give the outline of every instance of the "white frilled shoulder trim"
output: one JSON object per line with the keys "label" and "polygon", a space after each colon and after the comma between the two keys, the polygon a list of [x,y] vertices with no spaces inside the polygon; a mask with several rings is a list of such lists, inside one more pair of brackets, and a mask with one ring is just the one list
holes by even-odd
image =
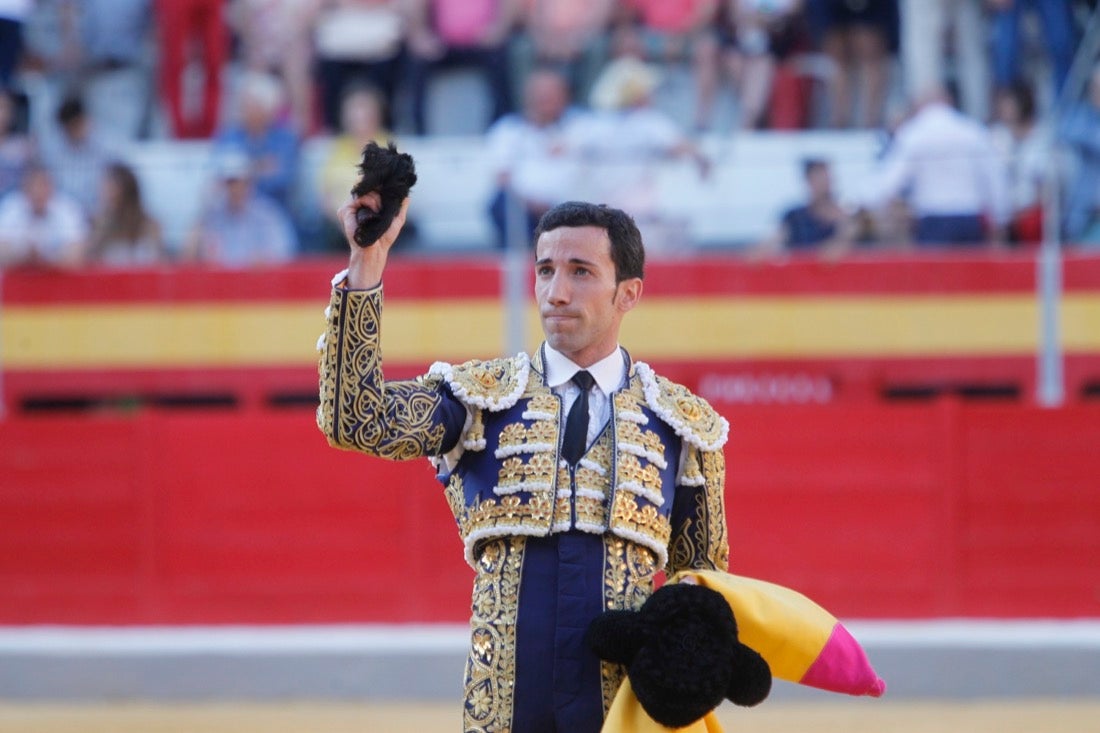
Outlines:
{"label": "white frilled shoulder trim", "polygon": [[712,451],[720,449],[727,442],[729,425],[707,402],[684,387],[655,374],[651,367],[643,362],[636,362],[634,366],[636,373],[641,381],[647,404],[687,443],[701,450]]}
{"label": "white frilled shoulder trim", "polygon": [[494,412],[505,410],[515,405],[526,389],[530,373],[530,358],[523,352],[514,357],[483,361],[473,360],[460,365],[453,365],[443,362],[436,362],[430,368],[428,374],[440,376],[448,384],[456,398],[466,405]]}

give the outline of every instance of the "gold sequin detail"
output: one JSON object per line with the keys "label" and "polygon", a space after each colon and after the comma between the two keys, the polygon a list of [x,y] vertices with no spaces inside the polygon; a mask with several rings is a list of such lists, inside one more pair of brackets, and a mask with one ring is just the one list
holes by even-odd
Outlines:
{"label": "gold sequin detail", "polygon": [[381,289],[353,293],[334,287],[331,298],[324,347],[318,364],[320,405],[317,414],[318,425],[333,446],[352,449],[394,460],[405,460],[438,454],[446,429],[434,419],[444,398],[438,389],[442,380],[435,378],[386,382],[383,375],[380,343]]}
{"label": "gold sequin detail", "polygon": [[509,537],[486,543],[477,560],[472,604],[470,650],[466,665],[463,715],[464,733],[504,733],[511,730],[514,697],[516,632],[520,580],[526,539],[522,537]]}

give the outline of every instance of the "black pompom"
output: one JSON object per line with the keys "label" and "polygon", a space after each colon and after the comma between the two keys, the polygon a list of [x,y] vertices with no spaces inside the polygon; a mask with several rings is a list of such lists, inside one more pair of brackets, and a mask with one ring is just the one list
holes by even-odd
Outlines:
{"label": "black pompom", "polygon": [[718,706],[727,697],[738,705],[756,705],[768,696],[771,685],[771,673],[765,659],[738,641],[736,621],[728,604],[721,594],[702,586],[686,584],[667,584],[654,593],[637,612],[610,611],[595,619],[589,629],[587,639],[590,646],[601,658],[624,664],[639,702],[653,720],[671,728],[686,727]]}
{"label": "black pompom", "polygon": [[356,244],[363,247],[373,245],[389,227],[400,208],[402,203],[417,180],[414,161],[408,153],[399,153],[392,142],[385,148],[371,141],[364,147],[359,168],[362,177],[351,190],[352,196],[359,197],[372,192],[379,192],[382,204],[377,212],[361,206],[357,212],[357,226],[354,236]]}

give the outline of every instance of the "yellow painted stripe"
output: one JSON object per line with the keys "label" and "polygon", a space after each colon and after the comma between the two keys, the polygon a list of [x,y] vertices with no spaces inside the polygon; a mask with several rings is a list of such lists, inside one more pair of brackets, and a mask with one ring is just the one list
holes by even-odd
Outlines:
{"label": "yellow painted stripe", "polygon": [[[1018,296],[834,297],[651,298],[625,319],[621,342],[646,359],[909,357],[1013,356],[1034,353],[1039,339],[1038,310],[1033,298]],[[152,306],[143,303],[111,306],[9,306],[0,312],[0,366],[6,369],[238,366],[297,366],[315,361],[314,344],[323,327],[322,303],[254,303],[236,304]],[[504,318],[497,300],[391,301],[385,312],[383,347],[387,360],[410,362],[483,357],[502,354]],[[1061,320],[1063,345],[1068,352],[1100,352],[1100,294],[1069,294],[1063,301]],[[533,347],[541,333],[533,307],[526,316]]]}
{"label": "yellow painted stripe", "polygon": [[[316,361],[315,342],[324,328],[323,304],[271,304],[179,306],[61,306],[9,307],[0,313],[0,363],[6,369],[235,366],[293,366]],[[486,328],[479,325],[499,318],[496,300],[480,303],[467,300],[456,303],[412,303],[386,310],[384,344],[388,357],[420,360],[426,355],[441,352],[440,345],[456,344],[445,349],[454,359],[499,352],[499,328]]]}

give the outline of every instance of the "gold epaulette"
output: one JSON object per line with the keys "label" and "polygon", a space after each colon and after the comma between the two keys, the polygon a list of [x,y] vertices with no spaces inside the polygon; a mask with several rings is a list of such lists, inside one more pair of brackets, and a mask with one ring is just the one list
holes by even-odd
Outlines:
{"label": "gold epaulette", "polygon": [[645,362],[636,362],[634,368],[642,383],[647,404],[686,442],[701,450],[712,451],[720,449],[725,443],[728,436],[729,424],[710,404],[683,386],[655,374]]}
{"label": "gold epaulette", "polygon": [[529,357],[524,352],[515,356],[488,360],[472,360],[459,365],[453,365],[441,362],[433,364],[427,376],[438,375],[448,384],[456,398],[466,405],[495,412],[512,407],[524,393],[530,373]]}

